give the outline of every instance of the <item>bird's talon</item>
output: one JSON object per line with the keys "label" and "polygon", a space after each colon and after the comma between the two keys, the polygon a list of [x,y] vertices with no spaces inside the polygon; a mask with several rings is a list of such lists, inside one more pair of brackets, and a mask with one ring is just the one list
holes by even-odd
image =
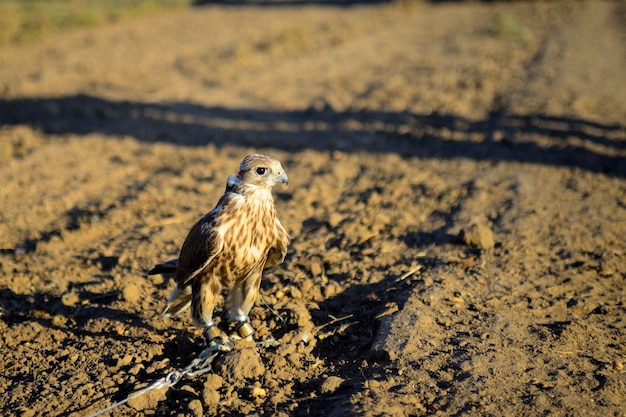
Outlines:
{"label": "bird's talon", "polygon": [[264,348],[272,347],[276,347],[281,345],[282,344],[274,339],[268,339],[262,341],[256,342],[257,346]]}
{"label": "bird's talon", "polygon": [[232,339],[223,337],[220,337],[213,340],[210,347],[215,351],[228,352],[232,350],[234,346],[234,343]]}
{"label": "bird's talon", "polygon": [[[219,351],[224,352],[231,351],[234,346],[234,342],[231,338],[224,335],[216,329],[211,332],[209,328],[205,330],[205,337],[207,344],[207,350],[213,352]],[[210,333],[213,337],[209,339],[209,335]]]}

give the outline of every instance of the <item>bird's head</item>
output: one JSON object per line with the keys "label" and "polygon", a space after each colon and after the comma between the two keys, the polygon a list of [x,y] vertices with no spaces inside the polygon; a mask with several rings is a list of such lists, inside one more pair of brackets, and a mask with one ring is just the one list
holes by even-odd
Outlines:
{"label": "bird's head", "polygon": [[268,156],[260,154],[252,154],[245,157],[241,163],[237,177],[244,184],[257,186],[265,188],[271,188],[278,183],[288,184],[288,177],[280,162],[277,160]]}

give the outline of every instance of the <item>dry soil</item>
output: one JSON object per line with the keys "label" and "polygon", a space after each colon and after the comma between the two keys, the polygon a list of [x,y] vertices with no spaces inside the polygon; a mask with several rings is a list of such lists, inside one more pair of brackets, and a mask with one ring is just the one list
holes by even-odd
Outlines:
{"label": "dry soil", "polygon": [[330,2],[252,3],[232,1],[51,36],[37,43],[4,47],[0,57],[0,414],[86,416],[103,409],[170,372],[187,366],[204,347],[187,314],[173,319],[159,316],[174,282],[168,277],[144,275],[155,262],[174,257],[193,221],[213,207],[244,154],[260,151],[281,159],[290,177],[290,187],[276,189],[276,205],[293,241],[285,263],[265,277],[252,320],[258,342],[274,338],[281,343],[271,348],[243,342],[217,360],[213,371],[136,398],[107,414],[112,416],[289,415],[371,416],[474,415],[625,416],[626,399],[626,19],[625,2],[439,3],[410,2],[334,4]]}

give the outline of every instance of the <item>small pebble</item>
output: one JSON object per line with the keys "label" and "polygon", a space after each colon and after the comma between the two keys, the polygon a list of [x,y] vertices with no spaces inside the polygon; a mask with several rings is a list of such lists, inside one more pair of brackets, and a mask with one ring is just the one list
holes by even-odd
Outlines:
{"label": "small pebble", "polygon": [[306,279],[301,282],[300,288],[303,293],[307,293],[314,287],[314,283],[313,280],[309,279]]}
{"label": "small pebble", "polygon": [[211,389],[216,390],[222,387],[223,383],[223,378],[219,375],[211,373],[209,373],[206,377],[204,384],[204,388],[207,389]]}
{"label": "small pebble", "polygon": [[166,400],[166,394],[170,387],[164,387],[162,388],[148,391],[146,394],[130,399],[127,404],[131,407],[137,411],[141,411],[147,409],[155,409],[160,401]]}
{"label": "small pebble", "polygon": [[218,404],[220,399],[220,396],[218,391],[212,388],[207,388],[205,387],[203,391],[203,398],[205,405],[210,406]]}
{"label": "small pebble", "polygon": [[118,368],[124,366],[126,366],[132,363],[133,359],[134,358],[130,355],[127,355],[117,361],[117,365],[116,365]]}
{"label": "small pebble", "polygon": [[267,396],[267,392],[265,388],[255,386],[251,388],[250,393],[251,397],[265,397]]}
{"label": "small pebble", "polygon": [[313,259],[311,263],[310,269],[312,276],[316,277],[324,274],[324,267],[323,262],[319,259]]}
{"label": "small pebble", "polygon": [[370,380],[366,381],[365,387],[368,388],[376,389],[376,388],[380,387],[380,385],[379,381],[373,380]]}
{"label": "small pebble", "polygon": [[482,249],[490,249],[495,246],[495,242],[492,230],[484,224],[480,223],[474,223],[467,228],[462,231],[462,237],[463,241],[467,246],[474,247]]}
{"label": "small pebble", "polygon": [[74,306],[78,304],[80,300],[78,295],[75,293],[72,292],[64,294],[61,298],[61,301],[63,305],[70,307]]}
{"label": "small pebble", "polygon": [[344,381],[345,380],[341,378],[336,376],[330,376],[323,382],[320,388],[320,392],[323,393],[331,393],[338,389]]}
{"label": "small pebble", "polygon": [[136,376],[141,370],[142,369],[144,368],[143,364],[136,364],[136,365],[132,367],[129,371],[129,373]]}
{"label": "small pebble", "polygon": [[203,410],[201,401],[197,399],[193,399],[195,400],[190,401],[188,406],[191,412],[197,417],[202,417],[203,415]]}
{"label": "small pebble", "polygon": [[141,292],[139,287],[138,286],[133,284],[129,284],[123,289],[122,294],[124,300],[130,303],[134,303],[138,302],[141,298]]}

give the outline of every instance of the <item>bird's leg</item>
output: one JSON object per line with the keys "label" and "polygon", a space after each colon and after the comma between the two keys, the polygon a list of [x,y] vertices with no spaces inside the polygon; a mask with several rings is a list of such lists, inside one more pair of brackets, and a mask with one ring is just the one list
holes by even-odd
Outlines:
{"label": "bird's leg", "polygon": [[194,325],[199,328],[203,329],[203,335],[208,345],[222,335],[213,320],[213,311],[218,298],[220,289],[219,284],[215,281],[201,281],[199,280],[193,283],[192,290],[191,312]]}
{"label": "bird's leg", "polygon": [[248,321],[248,315],[254,304],[258,290],[257,282],[260,285],[260,279],[252,279],[248,278],[242,282],[236,283],[231,292],[229,311],[230,320],[234,325],[234,329],[239,337],[245,339],[252,340],[252,335],[254,334],[254,330]]}

